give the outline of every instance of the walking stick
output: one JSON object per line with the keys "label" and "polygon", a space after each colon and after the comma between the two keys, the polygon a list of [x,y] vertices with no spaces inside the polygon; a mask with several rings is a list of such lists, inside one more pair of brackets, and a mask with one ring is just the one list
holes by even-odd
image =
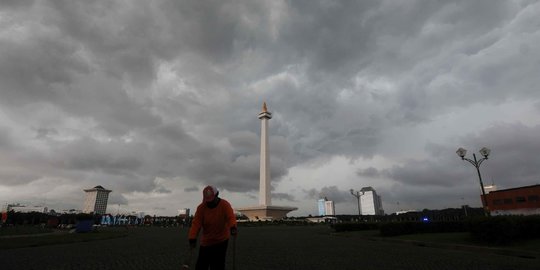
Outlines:
{"label": "walking stick", "polygon": [[236,250],[236,240],[237,236],[235,236],[237,235],[233,236],[233,259],[232,257],[233,261],[233,270],[236,270],[236,262],[235,258]]}
{"label": "walking stick", "polygon": [[189,270],[191,265],[192,260],[192,256],[194,248],[189,247],[189,249],[188,254],[186,258],[184,258],[184,262],[181,269],[184,270]]}

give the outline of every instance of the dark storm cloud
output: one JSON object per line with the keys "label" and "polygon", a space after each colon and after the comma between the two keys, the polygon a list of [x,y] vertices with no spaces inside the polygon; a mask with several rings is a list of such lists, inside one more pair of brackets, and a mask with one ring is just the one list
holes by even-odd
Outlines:
{"label": "dark storm cloud", "polygon": [[[430,120],[432,116],[452,106],[465,107],[478,102],[496,104],[511,99],[538,99],[539,95],[535,90],[538,79],[532,75],[540,55],[537,50],[528,50],[532,43],[538,41],[538,36],[517,40],[513,36],[528,35],[529,31],[521,25],[537,24],[537,20],[530,12],[536,12],[539,8],[537,3],[522,8],[507,1],[499,1],[484,7],[477,3],[470,2],[448,7],[429,19],[432,19],[424,25],[425,30],[432,30],[420,33],[413,41],[411,45],[422,42],[422,46],[411,46],[410,56],[421,56],[418,51],[427,49],[432,51],[434,57],[425,60],[419,57],[410,60],[415,61],[415,68],[401,76],[398,105],[390,116],[410,122],[420,122]],[[445,43],[448,36],[440,37],[438,32],[457,37],[452,43]],[[467,16],[465,20],[460,19],[462,13],[478,12],[473,16]],[[433,39],[436,43],[423,43],[427,39]],[[508,70],[508,65],[519,67],[515,70]],[[451,27],[445,26],[446,23],[453,23]],[[425,44],[431,47],[425,48]]]}
{"label": "dark storm cloud", "polygon": [[173,192],[171,190],[164,187],[158,187],[152,191],[156,192],[154,193],[169,194]]}
{"label": "dark storm cloud", "polygon": [[540,160],[537,154],[540,150],[540,141],[537,139],[540,135],[540,126],[529,127],[521,124],[499,124],[482,132],[479,136],[475,136],[466,141],[461,141],[471,146],[468,155],[470,156],[472,151],[476,152],[479,157],[478,149],[474,149],[472,145],[485,145],[492,150],[489,160],[485,161],[482,167],[486,167],[485,171],[486,175],[486,183],[492,180],[498,185],[502,187],[513,187],[540,183]]}
{"label": "dark storm cloud", "polygon": [[304,192],[309,199],[313,199],[328,198],[326,199],[336,202],[334,203],[339,203],[349,201],[352,196],[349,191],[340,190],[337,186],[325,186],[319,190],[317,189],[304,190]]}
{"label": "dark storm cloud", "polygon": [[[314,159],[329,159],[333,156],[370,159],[380,154],[385,135],[390,130],[430,123],[439,116],[481,105],[489,106],[524,101],[540,104],[538,65],[540,58],[538,29],[540,4],[534,1],[262,1],[144,1],[127,2],[87,1],[65,1],[3,1],[0,5],[0,97],[0,146],[2,150],[1,185],[14,185],[31,182],[44,177],[58,177],[85,186],[96,181],[105,181],[118,192],[171,192],[169,188],[156,183],[156,178],[180,178],[238,192],[252,191],[258,189],[260,124],[257,117],[262,102],[267,101],[275,117],[270,121],[271,177],[277,183],[291,168]],[[380,187],[391,199],[422,198],[413,188],[428,187],[441,197],[451,188],[475,181],[473,172],[455,154],[455,140],[449,139],[447,144],[428,144],[426,150],[433,159],[406,159],[395,166],[360,168],[358,176],[392,181]],[[500,124],[477,135],[459,139],[460,144],[479,148],[484,145],[493,148],[493,158],[485,162],[486,174],[501,184],[511,186],[533,182],[538,178],[538,159],[532,154],[539,128],[516,124]],[[337,202],[348,193],[332,186],[306,192],[313,198],[322,194]],[[187,182],[185,192],[194,191],[195,184]],[[481,114],[478,121],[495,121]],[[277,195],[294,201],[294,194]]]}
{"label": "dark storm cloud", "polygon": [[3,167],[5,168],[0,168],[0,175],[1,183],[5,185],[13,186],[22,185],[26,184],[26,183],[34,181],[40,178],[40,176],[36,174],[22,172],[20,171],[14,171],[13,169],[7,168]]}
{"label": "dark storm cloud", "polygon": [[[454,147],[447,145],[429,144],[427,150],[432,158],[428,159],[407,161],[404,165],[391,168],[382,172],[385,177],[389,177],[395,181],[394,186],[382,188],[378,193],[387,194],[388,200],[412,203],[419,205],[436,205],[443,208],[445,201],[447,206],[460,203],[460,198],[465,197],[477,199],[480,189],[476,168],[467,162],[460,159],[455,152],[459,146],[468,148],[467,158],[473,159],[472,153],[476,153],[478,159],[480,159],[479,149],[485,146],[492,149],[489,159],[483,162],[480,168],[483,179],[484,185],[496,184],[501,189],[532,185],[540,183],[540,161],[536,154],[540,149],[540,143],[537,139],[540,134],[540,126],[528,127],[521,124],[499,124],[470,137],[462,137]],[[434,202],[434,196],[440,199]]]}
{"label": "dark storm cloud", "polygon": [[372,177],[374,178],[379,177],[380,173],[379,170],[373,167],[368,167],[370,168],[363,169],[359,169],[357,172],[358,175],[361,176]]}
{"label": "dark storm cloud", "polygon": [[413,160],[406,162],[406,166],[395,166],[386,172],[390,178],[394,179],[399,182],[408,185],[415,185],[424,187],[432,185],[450,187],[460,184],[463,178],[463,175],[456,174],[456,171],[447,164],[442,164],[439,162],[444,162],[444,159],[436,162],[428,160],[415,161]]}
{"label": "dark storm cloud", "polygon": [[283,201],[283,200],[291,202],[296,202],[295,197],[293,195],[285,193],[272,193],[272,199],[279,200]]}
{"label": "dark storm cloud", "polygon": [[107,173],[116,174],[122,174],[122,172],[137,170],[143,163],[143,157],[139,154],[144,152],[144,146],[135,144],[129,144],[118,142],[105,143],[99,142],[90,138],[84,138],[81,140],[75,141],[71,144],[67,145],[61,150],[65,166],[68,169],[80,170],[84,171],[101,170]]}
{"label": "dark storm cloud", "polygon": [[11,138],[9,129],[5,128],[4,128],[0,126],[0,149],[4,149],[4,150],[12,147],[13,145],[13,139]]}
{"label": "dark storm cloud", "polygon": [[159,51],[161,42],[166,42],[159,27],[159,16],[150,16],[153,12],[151,2],[140,2],[136,4],[123,6],[119,3],[102,1],[77,3],[69,1],[50,1],[52,11],[43,19],[54,24],[74,42],[84,45],[85,48],[103,68],[106,73],[116,77],[122,77],[125,73],[134,81],[145,84],[151,82],[154,77],[155,61],[160,58]]}
{"label": "dark storm cloud", "polygon": [[[499,1],[483,10],[480,5],[462,2],[443,4],[420,2],[406,5],[395,2],[386,2],[379,7],[368,8],[376,4],[363,3],[359,16],[354,4],[315,5],[299,8],[293,5],[289,11],[293,16],[284,20],[285,25],[288,19],[298,22],[280,32],[281,36],[297,46],[288,47],[293,55],[314,55],[306,58],[309,68],[291,72],[304,72],[315,77],[304,83],[284,79],[271,88],[274,94],[272,103],[283,105],[283,113],[292,122],[297,123],[298,134],[291,133],[295,142],[305,140],[295,147],[295,151],[307,157],[329,154],[365,155],[369,157],[375,153],[380,140],[381,131],[392,125],[405,125],[409,123],[426,122],[449,107],[468,105],[480,99],[489,102],[499,102],[509,97],[508,87],[498,87],[494,96],[491,79],[482,75],[489,69],[498,72],[505,72],[505,61],[496,57],[482,67],[479,60],[488,57],[475,52],[497,50],[493,43],[506,41],[504,34],[495,31],[519,15],[517,7],[509,8],[506,2]],[[395,94],[388,98],[383,90],[371,85],[353,86],[356,79],[371,81],[379,79],[390,81],[394,84]],[[518,53],[506,56],[521,64],[528,62],[534,66],[532,59],[523,59]],[[524,85],[516,72],[516,76],[505,76],[505,83]],[[472,11],[477,14],[460,21],[459,13]],[[516,92],[528,95],[533,87],[523,86]],[[381,101],[382,108],[376,103],[367,103],[364,97],[370,95],[373,101]],[[475,51],[466,43],[477,36]],[[349,94],[352,99],[345,101],[338,99],[343,94]],[[286,35],[289,31],[295,33],[302,33],[313,38],[298,35]],[[446,37],[437,34],[438,27],[445,31]],[[458,40],[448,45],[447,39],[452,37]],[[348,49],[339,46],[340,42],[352,46]],[[353,9],[356,16],[347,16]],[[320,56],[333,61],[318,60]],[[453,63],[458,69],[449,70]],[[339,57],[335,52],[342,53],[344,57]],[[527,68],[526,74],[535,70]],[[468,83],[461,79],[466,75]],[[344,72],[335,66],[344,67]],[[331,16],[336,12],[341,16]],[[288,91],[278,91],[281,87]],[[511,42],[505,46],[513,47]],[[346,79],[337,77],[346,75]]]}
{"label": "dark storm cloud", "polygon": [[[114,192],[114,189],[113,192],[110,193],[108,201],[108,204],[113,205],[124,205],[128,204],[128,200],[121,194],[118,192]],[[109,212],[114,212],[113,209],[109,209],[108,208]]]}
{"label": "dark storm cloud", "polygon": [[0,2],[0,7],[3,8],[13,8],[13,9],[26,7],[30,6],[34,4],[35,0],[2,0],[4,1]]}
{"label": "dark storm cloud", "polygon": [[[25,40],[13,40],[5,38],[0,38],[0,77],[2,80],[2,103],[5,105],[12,103],[21,104],[43,100],[52,102],[61,97],[61,90],[54,88],[60,85],[68,85],[74,81],[73,75],[80,73],[85,73],[88,71],[86,63],[75,54],[78,47],[63,39],[59,33],[42,33],[38,32],[33,34]],[[16,25],[11,25],[11,27],[16,27]]]}
{"label": "dark storm cloud", "polygon": [[365,101],[357,100],[340,100],[340,92],[335,90],[335,86],[326,81],[322,86],[304,85],[283,91],[278,91],[272,98],[270,104],[279,104],[277,113],[284,118],[285,123],[277,123],[277,125],[285,124],[290,125],[285,129],[278,126],[278,130],[285,132],[292,143],[291,147],[301,160],[327,155],[339,154],[354,157],[361,155],[369,157],[373,155],[380,140],[380,133],[383,123],[374,111],[368,111],[372,106],[362,106]]}
{"label": "dark storm cloud", "polygon": [[538,102],[535,104],[535,108],[540,112],[540,102]]}
{"label": "dark storm cloud", "polygon": [[248,132],[240,132],[229,135],[231,136],[228,139],[231,146],[235,152],[239,155],[248,155],[257,152],[260,146],[260,139],[258,135],[254,133]]}
{"label": "dark storm cloud", "polygon": [[184,192],[198,192],[199,190],[200,189],[196,186],[192,186],[194,187],[190,187],[184,188]]}
{"label": "dark storm cloud", "polygon": [[477,179],[476,170],[470,163],[461,160],[455,152],[458,147],[469,148],[467,157],[471,159],[474,152],[480,160],[479,148],[486,146],[492,150],[490,157],[480,167],[486,184],[493,182],[502,188],[507,188],[540,183],[540,170],[537,166],[540,162],[536,154],[540,149],[540,143],[537,139],[540,134],[540,126],[528,127],[521,124],[500,124],[487,129],[472,137],[460,139],[461,145],[452,146],[431,145],[429,151],[433,158],[429,160],[412,160],[407,162],[402,166],[397,166],[387,171],[388,176],[403,184],[423,186],[424,185],[457,186]]}
{"label": "dark storm cloud", "polygon": [[[35,47],[16,46],[15,41],[5,41],[14,46],[4,46],[6,59],[1,63],[19,63],[19,65],[1,68],[7,83],[13,82],[8,92],[3,92],[7,102],[15,100],[21,102],[50,102],[68,114],[77,117],[89,117],[96,121],[97,127],[113,137],[111,142],[103,142],[90,139],[77,140],[61,148],[67,159],[61,162],[67,170],[98,171],[141,180],[155,175],[172,176],[183,174],[210,183],[227,186],[232,190],[256,189],[258,175],[256,149],[248,149],[232,136],[230,141],[234,151],[221,149],[211,143],[203,143],[189,135],[180,126],[166,124],[151,110],[159,105],[146,97],[137,95],[156,78],[156,62],[180,58],[179,50],[199,55],[192,59],[195,65],[205,58],[220,62],[227,61],[233,49],[234,32],[239,20],[233,5],[216,3],[184,3],[180,5],[176,2],[145,3],[138,6],[121,7],[114,3],[94,2],[75,3],[61,2],[45,2],[31,9],[39,20],[46,22],[44,28],[49,31],[33,37],[29,35],[25,43]],[[202,84],[213,85],[206,72],[204,81],[197,79],[198,71],[192,69],[186,75],[190,83],[205,88]],[[277,179],[286,172],[285,163],[276,157],[272,164],[272,173]],[[118,137],[130,134],[137,134],[142,128],[144,136],[136,136],[133,143],[126,144]],[[135,89],[126,89],[126,83],[122,82],[125,73]],[[37,132],[41,139],[48,134],[44,128]],[[184,111],[191,103],[177,108]],[[21,90],[30,91],[27,95],[21,96]],[[33,77],[23,79],[25,72]],[[31,50],[35,55],[23,54]],[[280,149],[281,143],[277,143],[276,150]],[[156,12],[161,15],[148,16]]]}
{"label": "dark storm cloud", "polygon": [[290,3],[287,17],[282,23],[283,27],[279,36],[285,44],[289,44],[298,52],[299,60],[307,62],[315,76],[320,70],[324,73],[343,76],[350,76],[359,69],[366,64],[364,51],[371,45],[371,31],[364,22],[367,14],[379,5],[381,1],[363,1],[331,2],[320,1],[315,4],[311,1],[294,1]]}
{"label": "dark storm cloud", "polygon": [[58,131],[56,129],[52,128],[49,128],[41,127],[36,129],[35,128],[36,134],[36,138],[39,139],[45,139],[49,137],[51,135],[58,135]]}

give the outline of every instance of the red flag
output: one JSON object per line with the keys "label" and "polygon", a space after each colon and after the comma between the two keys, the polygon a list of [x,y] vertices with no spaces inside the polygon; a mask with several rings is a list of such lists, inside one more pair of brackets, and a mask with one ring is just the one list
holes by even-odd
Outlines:
{"label": "red flag", "polygon": [[3,224],[4,223],[7,221],[7,212],[2,212],[1,220]]}

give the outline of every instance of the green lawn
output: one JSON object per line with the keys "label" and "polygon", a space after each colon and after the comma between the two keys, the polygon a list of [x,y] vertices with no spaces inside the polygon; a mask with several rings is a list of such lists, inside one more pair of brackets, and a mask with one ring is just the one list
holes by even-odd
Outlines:
{"label": "green lawn", "polygon": [[393,238],[399,239],[421,241],[439,243],[452,244],[465,245],[482,246],[498,248],[505,248],[521,250],[526,250],[540,253],[540,239],[534,239],[515,242],[509,245],[501,246],[497,246],[480,243],[471,238],[470,233],[427,233],[425,234],[420,234],[404,235],[395,237]]}
{"label": "green lawn", "polygon": [[19,233],[16,237],[12,237],[4,235],[0,239],[0,250],[27,247],[64,244],[78,242],[84,242],[108,239],[127,236],[128,232],[124,230],[101,230],[99,231],[84,233],[70,233],[66,231],[49,233],[41,235],[29,234],[22,236]]}
{"label": "green lawn", "polygon": [[17,226],[9,227],[5,226],[0,228],[0,238],[1,236],[22,235],[35,234],[48,233],[53,232],[53,230],[48,228],[43,228],[40,226]]}
{"label": "green lawn", "polygon": [[[26,247],[30,247],[92,241],[123,237],[127,236],[130,232],[124,228],[113,227],[105,228],[99,228],[97,232],[83,233],[69,233],[66,231],[59,231],[37,227],[31,227],[22,226],[9,228],[4,227],[0,231],[0,250]],[[536,239],[518,242],[507,246],[490,246],[473,240],[468,233],[435,233],[415,234],[392,237],[381,237],[378,230],[370,230],[368,231],[360,231],[333,233],[326,232],[338,237],[352,238],[356,237],[367,238],[373,238],[381,240],[392,240],[417,241],[432,243],[490,247],[494,248],[507,249],[540,253],[540,239]],[[263,228],[265,231],[269,228]]]}
{"label": "green lawn", "polygon": [[398,239],[420,241],[440,243],[456,244],[463,245],[483,245],[475,242],[471,237],[469,233],[425,233],[423,234],[414,234],[397,236],[391,238]]}
{"label": "green lawn", "polygon": [[385,239],[396,239],[410,241],[418,241],[432,243],[449,244],[460,245],[475,246],[496,248],[518,250],[540,253],[540,239],[535,239],[519,241],[509,245],[501,246],[496,246],[478,242],[471,238],[470,233],[434,233],[414,234],[391,237],[381,237],[378,230],[370,230],[368,231],[361,231],[337,233],[339,235],[346,237],[365,237]]}

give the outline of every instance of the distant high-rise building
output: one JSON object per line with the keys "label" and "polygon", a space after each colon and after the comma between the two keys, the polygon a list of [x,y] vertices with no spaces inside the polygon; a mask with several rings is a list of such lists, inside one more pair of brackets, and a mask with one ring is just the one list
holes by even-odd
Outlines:
{"label": "distant high-rise building", "polygon": [[179,217],[183,218],[191,216],[190,215],[190,209],[188,208],[182,208],[184,209],[179,209],[178,212]]}
{"label": "distant high-rise building", "polygon": [[325,206],[326,198],[320,198],[318,201],[318,215],[320,216],[324,216],[325,214]]}
{"label": "distant high-rise building", "polygon": [[109,193],[113,190],[108,190],[101,186],[97,186],[90,189],[85,189],[86,197],[83,209],[84,213],[105,214],[107,206],[108,199]]}
{"label": "distant high-rise building", "polygon": [[318,215],[321,216],[331,216],[335,215],[335,211],[334,202],[329,200],[325,197],[318,200]]}
{"label": "distant high-rise building", "polygon": [[332,201],[327,200],[326,202],[325,200],[325,215],[328,216],[334,216],[335,214],[335,209],[334,202]]}
{"label": "distant high-rise building", "polygon": [[372,187],[365,187],[360,190],[362,195],[361,195],[360,199],[361,205],[361,214],[364,215],[383,215],[384,211],[382,207],[382,202],[381,198]]}

